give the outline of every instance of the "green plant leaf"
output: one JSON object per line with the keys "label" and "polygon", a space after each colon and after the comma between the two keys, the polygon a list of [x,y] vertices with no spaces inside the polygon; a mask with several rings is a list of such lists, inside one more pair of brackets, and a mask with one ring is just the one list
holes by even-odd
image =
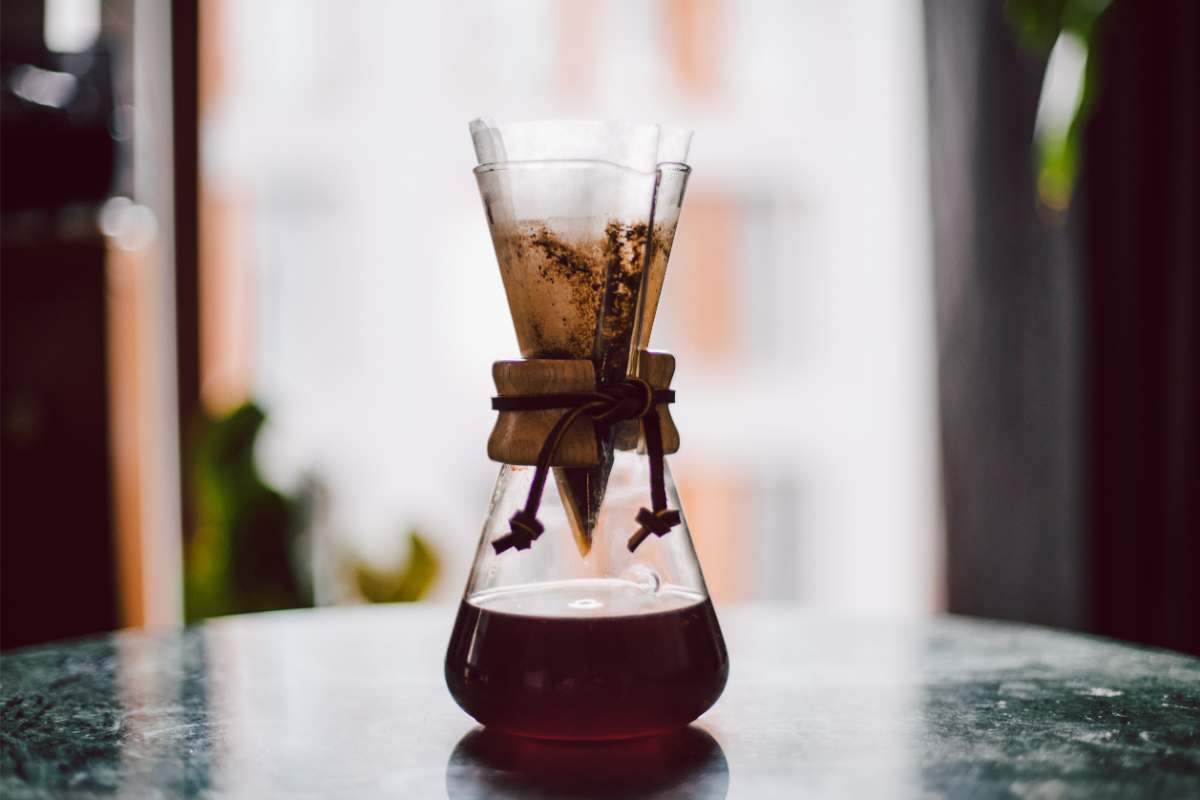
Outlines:
{"label": "green plant leaf", "polygon": [[374,569],[364,563],[355,567],[355,583],[361,595],[371,603],[410,602],[421,599],[431,587],[439,572],[439,565],[435,554],[416,531],[409,534],[410,547],[409,556],[402,567],[391,571]]}
{"label": "green plant leaf", "polygon": [[1055,211],[1063,211],[1068,207],[1078,170],[1083,127],[1094,103],[1099,77],[1098,58],[1093,40],[1097,21],[1110,5],[1112,0],[1006,0],[1005,15],[1019,44],[1039,57],[1046,57],[1062,35],[1076,37],[1084,50],[1084,68],[1080,78],[1082,85],[1075,94],[1079,99],[1065,128],[1042,125],[1033,143],[1032,152],[1038,197],[1044,206]]}
{"label": "green plant leaf", "polygon": [[184,550],[185,618],[189,621],[228,614],[311,606],[313,601],[306,582],[293,571],[292,550],[302,522],[297,502],[266,483],[258,471],[254,458],[255,443],[267,416],[257,405],[250,401],[222,416],[202,419],[191,480],[197,520],[196,530]]}

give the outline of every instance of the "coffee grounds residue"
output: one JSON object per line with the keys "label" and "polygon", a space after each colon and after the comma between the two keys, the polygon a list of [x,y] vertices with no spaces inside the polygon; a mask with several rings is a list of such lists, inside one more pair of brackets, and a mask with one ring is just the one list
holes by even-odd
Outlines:
{"label": "coffee grounds residue", "polygon": [[[611,220],[604,226],[602,235],[569,238],[554,230],[547,220],[492,227],[493,238],[522,355],[526,358],[591,358],[600,383],[618,382],[626,376],[638,317],[648,234],[648,224]],[[556,480],[582,553],[587,553],[612,466],[615,430],[597,430],[600,464],[593,468],[554,468]]]}
{"label": "coffee grounds residue", "polygon": [[568,240],[544,222],[526,222],[504,231],[492,231],[522,354],[528,358],[592,358],[601,382],[620,380],[626,373],[638,308],[648,228],[645,223],[626,223],[614,220],[606,225],[602,236]]}

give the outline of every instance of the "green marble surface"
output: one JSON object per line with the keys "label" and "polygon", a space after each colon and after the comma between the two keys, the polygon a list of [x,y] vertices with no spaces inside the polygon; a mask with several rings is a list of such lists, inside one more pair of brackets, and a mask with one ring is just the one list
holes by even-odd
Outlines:
{"label": "green marble surface", "polygon": [[900,622],[836,618],[784,608],[734,607],[719,609],[733,665],[730,683],[720,702],[684,735],[601,746],[540,744],[485,735],[455,706],[442,685],[441,662],[454,610],[443,606],[387,606],[276,613],[224,619],[179,634],[126,633],[5,653],[0,659],[0,795],[7,797],[389,797],[412,798],[597,797],[794,798],[817,797],[1165,797],[1200,798],[1200,659],[1037,628],[954,618]]}

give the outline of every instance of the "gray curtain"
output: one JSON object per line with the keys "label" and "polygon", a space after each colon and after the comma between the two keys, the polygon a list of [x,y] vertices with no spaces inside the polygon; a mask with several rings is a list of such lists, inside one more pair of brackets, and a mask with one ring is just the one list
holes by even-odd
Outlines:
{"label": "gray curtain", "polygon": [[1081,528],[1079,280],[1070,257],[1068,226],[1046,220],[1037,209],[1030,147],[1044,63],[1019,48],[1005,23],[1000,3],[981,0],[930,0],[926,3],[940,404],[947,541],[948,605],[953,612],[1074,627],[1085,625]]}

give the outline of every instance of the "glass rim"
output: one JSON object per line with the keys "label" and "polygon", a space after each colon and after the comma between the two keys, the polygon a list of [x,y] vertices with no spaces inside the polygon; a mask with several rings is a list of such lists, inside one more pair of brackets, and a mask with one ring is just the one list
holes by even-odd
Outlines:
{"label": "glass rim", "polygon": [[491,162],[478,165],[472,170],[476,175],[516,168],[542,166],[608,166],[647,176],[655,174],[664,170],[685,173],[690,173],[691,168],[687,163],[668,161],[658,163],[653,171],[646,171],[607,160],[597,159],[537,159],[535,160],[519,160],[499,162]]}

